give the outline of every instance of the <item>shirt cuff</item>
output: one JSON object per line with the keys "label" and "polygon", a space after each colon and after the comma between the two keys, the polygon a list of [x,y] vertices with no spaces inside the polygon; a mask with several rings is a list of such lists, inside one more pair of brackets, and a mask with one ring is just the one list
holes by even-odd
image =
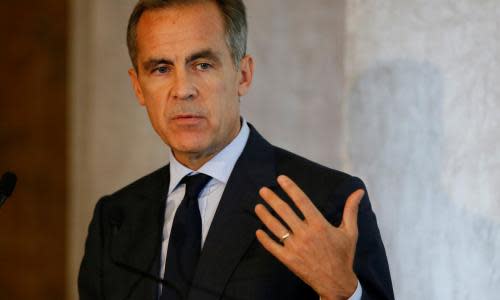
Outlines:
{"label": "shirt cuff", "polygon": [[349,299],[350,300],[361,300],[362,292],[362,288],[360,283],[358,279],[358,281],[356,291],[354,293]]}
{"label": "shirt cuff", "polygon": [[[357,287],[354,293],[348,300],[361,300],[362,292],[362,288],[358,279]],[[322,300],[321,297],[318,299]]]}

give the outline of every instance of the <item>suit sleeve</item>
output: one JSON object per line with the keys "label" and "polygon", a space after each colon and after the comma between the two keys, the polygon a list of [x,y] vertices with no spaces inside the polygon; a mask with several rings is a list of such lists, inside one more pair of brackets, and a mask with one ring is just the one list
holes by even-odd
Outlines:
{"label": "suit sleeve", "polygon": [[374,212],[373,212],[365,185],[359,178],[353,177],[349,177],[336,191],[336,197],[343,199],[344,203],[349,195],[357,189],[361,189],[365,190],[365,195],[360,204],[358,216],[358,229],[359,233],[354,262],[354,269],[362,288],[362,300],[388,299],[393,300],[394,297],[389,268],[384,246],[381,237]]}
{"label": "suit sleeve", "polygon": [[102,251],[104,243],[102,224],[101,218],[102,214],[102,203],[104,199],[101,199],[97,204],[94,211],[93,217],[89,226],[87,239],[85,245],[85,252],[80,267],[78,279],[78,284],[79,300],[103,300],[101,283],[102,273]]}

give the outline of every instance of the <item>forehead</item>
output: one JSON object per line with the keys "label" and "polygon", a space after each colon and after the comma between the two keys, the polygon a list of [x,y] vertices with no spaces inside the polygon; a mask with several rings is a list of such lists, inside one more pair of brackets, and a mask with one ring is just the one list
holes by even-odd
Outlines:
{"label": "forehead", "polygon": [[139,58],[145,56],[165,54],[176,55],[186,54],[198,48],[218,48],[223,47],[227,48],[225,44],[225,32],[222,16],[216,4],[210,1],[201,3],[186,5],[177,5],[170,7],[146,11],[140,18],[137,28],[137,45]]}

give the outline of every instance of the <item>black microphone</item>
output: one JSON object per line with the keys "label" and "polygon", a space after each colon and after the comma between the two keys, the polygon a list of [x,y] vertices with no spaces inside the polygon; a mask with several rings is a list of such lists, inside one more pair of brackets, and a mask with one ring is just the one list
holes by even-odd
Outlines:
{"label": "black microphone", "polygon": [[7,173],[4,173],[0,181],[0,208],[3,204],[12,193],[15,187],[17,181],[17,177],[14,173],[10,172],[5,172]]}

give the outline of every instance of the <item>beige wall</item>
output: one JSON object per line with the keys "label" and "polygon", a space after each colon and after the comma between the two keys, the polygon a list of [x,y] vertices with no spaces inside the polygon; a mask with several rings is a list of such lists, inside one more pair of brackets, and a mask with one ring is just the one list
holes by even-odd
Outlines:
{"label": "beige wall", "polygon": [[256,58],[256,71],[254,85],[248,96],[242,100],[243,115],[275,144],[331,166],[340,164],[341,149],[337,140],[342,132],[341,113],[341,104],[343,93],[344,5],[343,1],[318,0],[310,1],[291,0],[274,1],[255,0],[247,2],[250,32],[249,37],[249,52]]}
{"label": "beige wall", "polygon": [[71,53],[72,68],[71,73],[72,78],[71,143],[71,201],[69,218],[70,230],[69,247],[70,251],[69,260],[70,287],[69,291],[72,299],[76,299],[76,276],[82,256],[87,227],[95,204],[99,197],[112,192],[133,179],[165,163],[165,149],[150,127],[145,113],[136,102],[129,84],[127,72],[129,65],[125,43],[125,29],[128,15],[132,8],[132,1],[83,1],[73,1],[73,45]]}

